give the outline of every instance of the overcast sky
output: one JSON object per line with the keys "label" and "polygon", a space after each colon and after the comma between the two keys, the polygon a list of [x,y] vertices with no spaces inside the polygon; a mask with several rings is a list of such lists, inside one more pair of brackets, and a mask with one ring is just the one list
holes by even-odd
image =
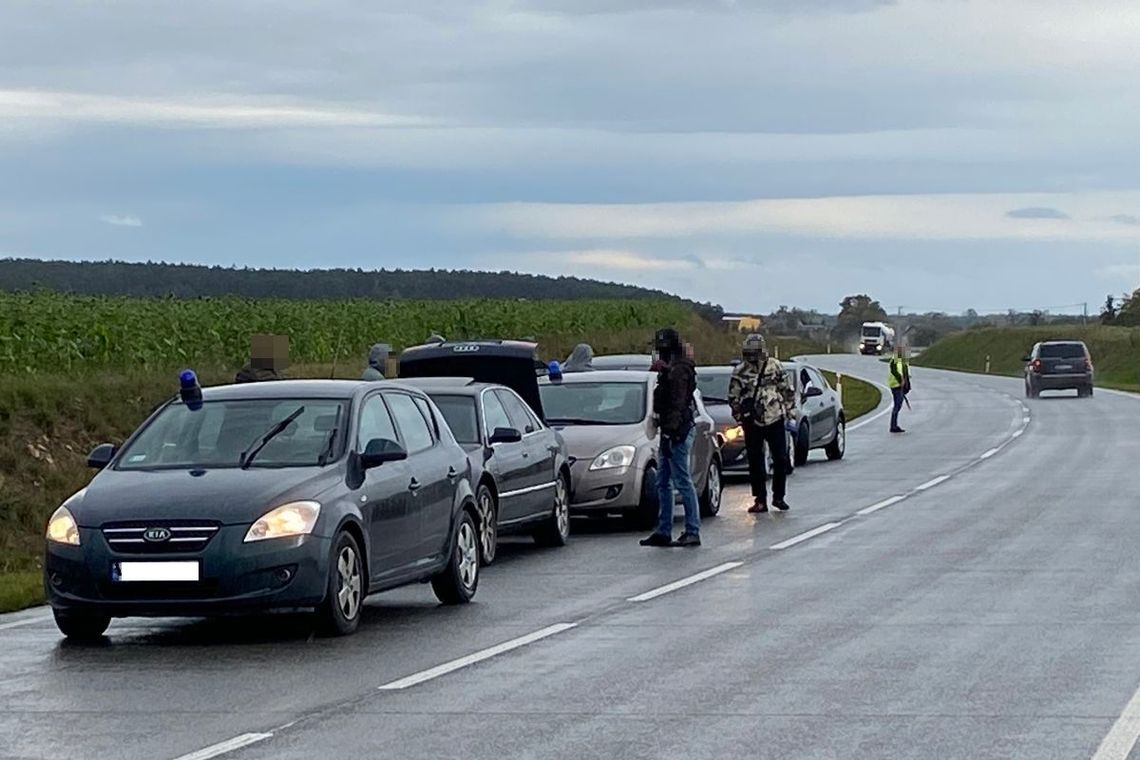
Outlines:
{"label": "overcast sky", "polygon": [[234,0],[79,2],[7,2],[0,14],[0,256],[173,261],[283,267],[455,267],[579,275],[657,287],[740,310],[767,310],[783,304],[831,310],[847,293],[868,292],[890,308],[951,311],[1070,306],[1140,286],[1140,4],[1132,0],[631,0]]}

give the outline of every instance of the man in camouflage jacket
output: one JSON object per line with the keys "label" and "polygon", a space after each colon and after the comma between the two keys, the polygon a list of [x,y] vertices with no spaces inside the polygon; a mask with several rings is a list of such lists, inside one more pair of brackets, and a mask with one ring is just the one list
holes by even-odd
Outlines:
{"label": "man in camouflage jacket", "polygon": [[786,425],[797,423],[795,391],[789,382],[782,365],[778,360],[768,356],[764,337],[754,333],[744,340],[742,353],[743,361],[734,369],[729,388],[729,401],[734,417],[743,427],[754,504],[747,510],[754,514],[767,512],[767,477],[764,453],[765,444],[771,453],[773,476],[773,506],[783,512],[790,508],[785,500],[788,456]]}

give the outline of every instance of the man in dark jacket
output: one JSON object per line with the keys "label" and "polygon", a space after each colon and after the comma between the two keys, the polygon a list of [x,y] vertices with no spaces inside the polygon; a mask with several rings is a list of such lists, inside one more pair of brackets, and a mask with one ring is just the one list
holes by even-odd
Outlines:
{"label": "man in dark jacket", "polygon": [[283,379],[281,372],[288,366],[288,337],[276,335],[253,335],[251,341],[250,360],[236,373],[234,383],[241,383],[279,380]]}
{"label": "man in dark jacket", "polygon": [[377,343],[373,345],[369,351],[368,366],[364,371],[361,377],[362,380],[371,381],[375,381],[384,380],[388,360],[391,348],[388,344]]}
{"label": "man in dark jacket", "polygon": [[[653,407],[660,431],[658,480],[659,522],[656,531],[640,543],[644,546],[700,546],[700,519],[697,497],[690,470],[690,456],[695,435],[695,408],[696,372],[694,362],[685,350],[676,329],[667,328],[657,331],[655,345],[659,358],[654,367],[659,375],[653,398]],[[685,531],[675,543],[672,539],[674,488],[679,492],[685,510]]]}

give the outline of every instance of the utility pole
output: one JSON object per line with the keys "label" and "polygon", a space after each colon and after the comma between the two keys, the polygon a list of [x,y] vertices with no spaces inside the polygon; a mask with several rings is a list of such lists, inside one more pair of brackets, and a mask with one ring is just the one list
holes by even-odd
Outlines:
{"label": "utility pole", "polygon": [[1083,303],[1083,322],[1086,326],[1088,322],[1088,305],[1087,301]]}

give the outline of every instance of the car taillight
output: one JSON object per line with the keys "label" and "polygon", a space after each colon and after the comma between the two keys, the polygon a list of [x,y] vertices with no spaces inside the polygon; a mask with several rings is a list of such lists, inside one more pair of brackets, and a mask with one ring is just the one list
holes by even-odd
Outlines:
{"label": "car taillight", "polygon": [[1040,359],[1035,359],[1030,363],[1031,369],[1035,372],[1040,372],[1042,367],[1042,363],[1041,363]]}

